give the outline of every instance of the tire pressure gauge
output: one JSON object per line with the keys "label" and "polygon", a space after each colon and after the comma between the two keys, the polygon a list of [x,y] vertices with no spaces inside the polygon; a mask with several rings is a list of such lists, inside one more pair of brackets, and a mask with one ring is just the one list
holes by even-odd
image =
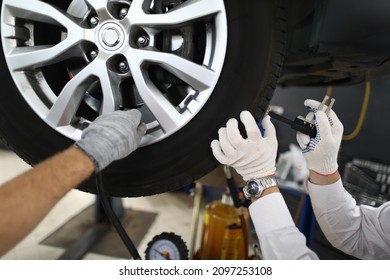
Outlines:
{"label": "tire pressure gauge", "polygon": [[145,259],[148,260],[188,260],[188,249],[185,243],[181,237],[173,233],[164,232],[155,236],[147,245],[145,253]]}

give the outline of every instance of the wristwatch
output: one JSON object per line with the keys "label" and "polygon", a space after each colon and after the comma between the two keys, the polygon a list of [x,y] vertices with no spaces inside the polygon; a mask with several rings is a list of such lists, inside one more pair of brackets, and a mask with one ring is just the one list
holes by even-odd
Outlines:
{"label": "wristwatch", "polygon": [[243,189],[244,196],[249,200],[249,199],[254,198],[259,198],[265,189],[272,187],[278,186],[276,179],[274,175],[269,176],[253,179],[248,180],[245,185]]}

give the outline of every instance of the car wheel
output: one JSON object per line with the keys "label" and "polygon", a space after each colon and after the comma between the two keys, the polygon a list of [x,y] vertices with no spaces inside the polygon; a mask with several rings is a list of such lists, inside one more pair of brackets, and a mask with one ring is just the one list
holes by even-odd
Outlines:
{"label": "car wheel", "polygon": [[[103,171],[103,178],[108,193],[113,196],[128,197],[150,195],[176,189],[201,177],[216,167],[217,163],[211,153],[210,142],[217,137],[217,131],[229,118],[237,116],[244,109],[248,109],[258,118],[264,113],[272,96],[282,62],[284,9],[275,0],[248,0],[244,1],[222,0],[117,0],[107,1],[85,0],[1,0],[1,47],[0,64],[3,69],[0,74],[0,136],[24,160],[33,165],[67,147],[80,137],[83,129],[98,116],[116,110],[139,109],[148,128],[140,148],[125,159],[113,163]],[[90,178],[77,188],[83,191],[96,193],[94,180]]]}

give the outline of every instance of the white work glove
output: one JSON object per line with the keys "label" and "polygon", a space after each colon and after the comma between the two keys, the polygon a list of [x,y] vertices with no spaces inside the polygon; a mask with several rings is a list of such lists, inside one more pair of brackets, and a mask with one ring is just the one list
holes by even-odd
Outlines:
{"label": "white work glove", "polygon": [[247,110],[240,113],[240,118],[245,127],[247,135],[247,139],[243,138],[238,128],[238,121],[235,119],[230,119],[225,127],[219,128],[219,140],[213,140],[211,144],[212,151],[216,159],[222,164],[228,165],[232,167],[247,181],[251,179],[259,178],[275,174],[276,159],[278,144],[276,136],[275,128],[270,120],[270,116],[265,116],[262,121],[262,125],[264,129],[264,136],[261,135],[261,132],[253,116]]}
{"label": "white work glove", "polygon": [[121,159],[127,156],[132,152],[137,149],[142,138],[146,131],[146,127],[144,123],[141,123],[141,111],[135,110],[123,111],[117,111],[100,116],[89,125],[83,132],[80,140],[75,143],[75,146],[92,159],[96,167],[96,172],[99,172],[113,161]]}
{"label": "white work glove", "polygon": [[321,111],[317,109],[321,103],[317,101],[308,99],[309,100],[305,100],[304,104],[311,112],[307,115],[306,120],[310,121],[314,118],[313,120],[317,130],[317,134],[315,138],[311,138],[308,136],[299,132],[297,134],[297,140],[302,150],[303,154],[306,159],[308,168],[313,171],[321,175],[330,175],[336,172],[338,168],[337,158],[343,134],[343,126],[334,111],[332,110],[326,115],[325,111],[328,107],[324,105]]}

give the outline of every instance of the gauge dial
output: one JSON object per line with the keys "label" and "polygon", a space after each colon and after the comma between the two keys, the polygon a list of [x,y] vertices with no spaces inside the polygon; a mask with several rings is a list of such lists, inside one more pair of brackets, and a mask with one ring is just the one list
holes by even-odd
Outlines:
{"label": "gauge dial", "polygon": [[163,232],[165,233],[160,234],[156,236],[148,243],[147,248],[145,252],[146,258],[148,260],[188,260],[188,249],[185,243],[181,237],[173,233]]}

